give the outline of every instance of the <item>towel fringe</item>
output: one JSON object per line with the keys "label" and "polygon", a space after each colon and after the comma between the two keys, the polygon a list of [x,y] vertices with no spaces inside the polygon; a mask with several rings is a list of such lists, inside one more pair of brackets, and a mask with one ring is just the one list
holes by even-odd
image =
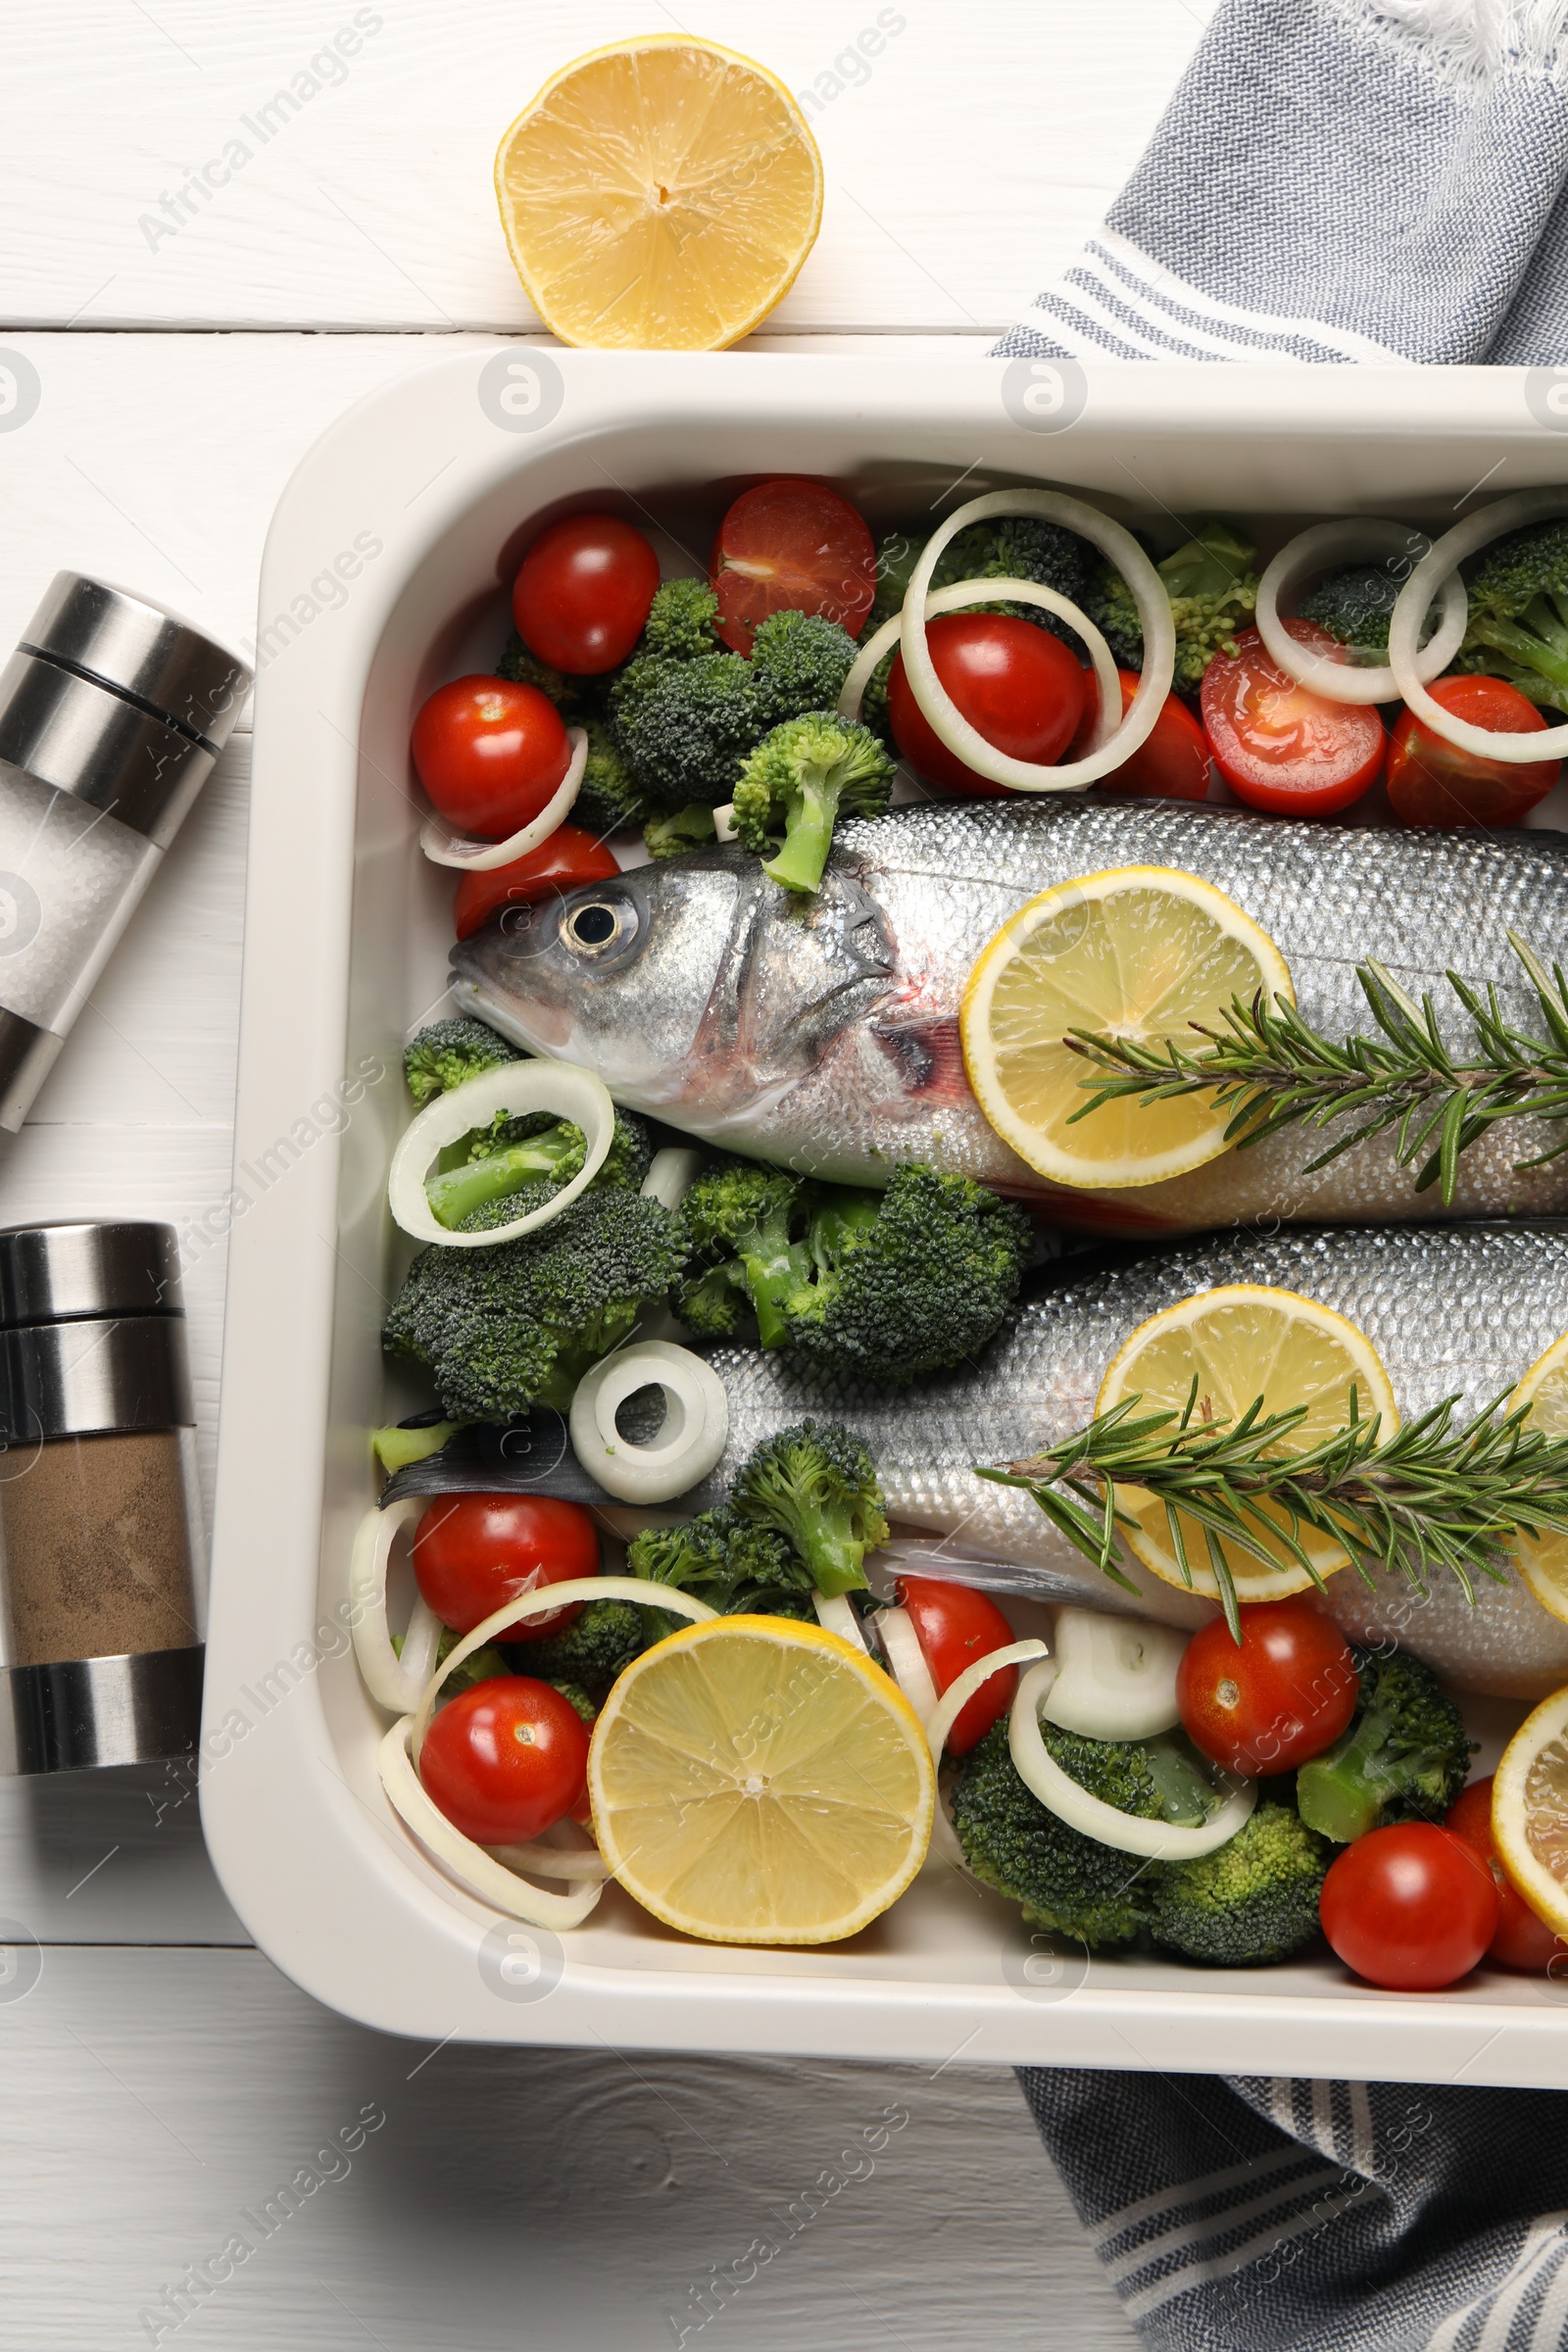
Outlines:
{"label": "towel fringe", "polygon": [[1568,0],[1334,0],[1338,14],[1364,32],[1392,33],[1420,53],[1424,66],[1451,84],[1473,87],[1487,85],[1508,71],[1534,71],[1553,79],[1568,74]]}

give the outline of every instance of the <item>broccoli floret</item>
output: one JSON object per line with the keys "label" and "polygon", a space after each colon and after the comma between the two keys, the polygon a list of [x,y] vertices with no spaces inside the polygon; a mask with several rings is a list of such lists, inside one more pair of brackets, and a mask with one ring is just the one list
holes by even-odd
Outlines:
{"label": "broccoli floret", "polygon": [[750,661],[762,730],[808,712],[833,710],[856,657],[856,643],[840,625],[822,616],[785,609],[771,614],[756,629]]}
{"label": "broccoli floret", "polygon": [[898,748],[893,734],[888,705],[888,691],[892,668],[899,650],[894,646],[881,660],[866,680],[860,703],[860,721],[894,757],[898,757]]}
{"label": "broccoli floret", "polygon": [[[1093,552],[1088,543],[1058,524],[1019,515],[970,524],[955,536],[938,560],[931,584],[937,588],[967,579],[1019,578],[1047,586],[1085,609],[1093,575]],[[868,632],[901,609],[912,572],[925,542],[891,533],[878,549],[876,593],[868,625]],[[1075,646],[1079,643],[1069,624],[1036,607],[1017,604],[974,608],[1021,617]],[[862,702],[862,720],[876,724]]]}
{"label": "broccoli floret", "polygon": [[588,742],[584,770],[570,821],[601,837],[640,829],[656,809],[656,803],[637,782],[602,717],[590,716],[583,720]]}
{"label": "broccoli floret", "polygon": [[700,1174],[683,1198],[680,1213],[685,1237],[700,1270],[679,1294],[675,1311],[691,1330],[709,1338],[729,1336],[749,1300],[755,1309],[763,1347],[780,1346],[787,1335],[786,1301],[809,1277],[810,1261],[804,1239],[811,1195],[808,1185],[783,1171],[739,1158],[723,1158]]}
{"label": "broccoli floret", "polygon": [[[589,1365],[629,1336],[646,1304],[664,1297],[684,1265],[685,1242],[677,1215],[620,1184],[596,1183],[570,1206],[535,1231],[486,1249],[463,1250],[434,1246],[415,1259],[383,1329],[386,1351],[427,1365],[450,1417],[501,1422],[524,1413],[536,1400],[566,1411],[578,1381]],[[471,1231],[511,1219],[531,1203],[528,1191],[473,1210],[462,1229]]]}
{"label": "broccoli floret", "polygon": [[420,1029],[404,1050],[404,1070],[409,1092],[420,1109],[437,1097],[488,1069],[525,1057],[518,1049],[484,1022],[466,1015],[434,1022]]}
{"label": "broccoli floret", "polygon": [[806,1420],[760,1443],[734,1479],[730,1500],[740,1515],[779,1531],[807,1565],[818,1590],[830,1596],[866,1586],[862,1557],[887,1540],[888,1523],[870,1450],[840,1424]]}
{"label": "broccoli floret", "polygon": [[1458,1706],[1441,1689],[1430,1668],[1410,1654],[1396,1650],[1386,1653],[1352,1651],[1360,1682],[1356,1712],[1348,1728],[1334,1745],[1299,1768],[1297,1777],[1297,1805],[1303,1823],[1325,1837],[1344,1844],[1388,1822],[1402,1819],[1441,1820],[1466,1784],[1471,1751]]}
{"label": "broccoli floret", "polygon": [[1387,662],[1390,620],[1402,584],[1385,566],[1364,564],[1349,566],[1328,573],[1298,606],[1298,616],[1315,624],[1340,643],[1380,662]]}
{"label": "broccoli floret", "polygon": [[808,896],[817,890],[840,816],[878,816],[887,808],[895,767],[879,740],[864,726],[819,711],[783,721],[750,754],[735,789],[733,814],[736,833],[746,847],[764,860],[763,870],[784,887]]}
{"label": "broccoli floret", "polygon": [[672,814],[653,817],[644,825],[644,840],[654,861],[660,861],[714,846],[716,836],[712,808],[703,803],[694,803]]}
{"label": "broccoli floret", "polygon": [[596,677],[575,676],[561,672],[540,661],[514,629],[496,666],[496,674],[505,679],[533,686],[548,698],[568,724],[584,724],[588,714],[596,708],[601,680]]}
{"label": "broccoli floret", "polygon": [[614,1680],[652,1639],[648,1611],[634,1602],[608,1598],[590,1600],[569,1625],[532,1641],[505,1644],[513,1671],[577,1690],[600,1703]]}
{"label": "broccoli floret", "polygon": [[806,1237],[814,1269],[810,1280],[790,1295],[785,1304],[786,1341],[821,1370],[896,1385],[972,1359],[994,1338],[1013,1304],[1034,1246],[1034,1226],[1023,1208],[1002,1200],[973,1180],[912,1163],[900,1166],[882,1194],[836,1188],[818,1194]]}
{"label": "broccoli floret", "polygon": [[1457,661],[1461,668],[1504,677],[1534,702],[1568,713],[1568,521],[1552,518],[1504,536],[1487,551],[1468,582],[1468,626]]}
{"label": "broccoli floret", "polygon": [[[495,1643],[486,1643],[476,1650],[448,1676],[442,1687],[442,1697],[449,1698],[482,1681],[508,1675],[514,1671]],[[443,1664],[462,1639],[462,1635],[449,1627],[441,1633],[437,1652],[437,1666]],[[399,1637],[395,1644],[401,1656],[402,1641]]]}
{"label": "broccoli floret", "polygon": [[722,1614],[746,1613],[786,1615],[813,1620],[811,1573],[778,1529],[750,1520],[727,1504],[677,1527],[646,1530],[631,1542],[627,1555],[628,1573],[690,1592]]}
{"label": "broccoli floret", "polygon": [[1032,1794],[1012,1764],[1005,1721],[998,1725],[964,1759],[952,1793],[953,1818],[964,1859],[974,1875],[1022,1906],[1026,1921],[1076,1939],[1098,1951],[1132,1941],[1148,1924],[1157,1867],[1101,1843],[1066,1825]]}
{"label": "broccoli floret", "polygon": [[[1236,633],[1250,624],[1259,581],[1251,568],[1257,550],[1222,521],[1206,521],[1196,535],[1155,567],[1170,601],[1176,635],[1175,687],[1188,694],[1196,693],[1211,661],[1221,652],[1234,653]],[[1104,566],[1087,609],[1102,630],[1119,664],[1141,671],[1143,661],[1143,631],[1132,592],[1111,566]]]}
{"label": "broccoli floret", "polygon": [[1152,1923],[1154,1939],[1196,1960],[1218,1966],[1256,1966],[1283,1960],[1308,1941],[1318,1929],[1318,1895],[1333,1849],[1285,1803],[1267,1802],[1259,1804],[1236,1836],[1206,1856],[1164,1865],[1157,1881]]}
{"label": "broccoli floret", "polygon": [[554,1121],[542,1132],[514,1141],[504,1140],[509,1123],[503,1119],[499,1134],[483,1134],[466,1161],[429,1177],[424,1190],[435,1219],[450,1230],[459,1230],[475,1211],[496,1200],[508,1200],[509,1214],[516,1212],[511,1199],[525,1187],[546,1181],[556,1190],[571,1181],[583,1166],[585,1143],[584,1131],[567,1121]]}
{"label": "broccoli floret", "polygon": [[590,1727],[595,1723],[600,1710],[599,1705],[581,1685],[572,1681],[557,1678],[551,1684],[575,1711],[583,1722]]}
{"label": "broccoli floret", "polygon": [[707,579],[686,577],[662,583],[655,594],[645,626],[641,649],[667,660],[690,661],[724,650],[713,626],[718,611],[718,598]]}

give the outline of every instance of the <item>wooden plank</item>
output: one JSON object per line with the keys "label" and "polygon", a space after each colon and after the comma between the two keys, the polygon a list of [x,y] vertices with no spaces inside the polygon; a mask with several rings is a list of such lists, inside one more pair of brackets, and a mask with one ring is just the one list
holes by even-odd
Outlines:
{"label": "wooden plank", "polygon": [[[1091,2255],[1009,2074],[804,2063],[407,2044],[351,2025],[313,2004],[254,1953],[49,1950],[33,1988],[0,2007],[8,2222],[7,2339],[40,2352],[175,2342],[255,2352],[336,2352],[365,2341],[405,2352],[624,2352],[742,2343],[755,2352],[856,2341],[931,2352],[982,2337],[999,2352],[1133,2352],[1136,2341]],[[225,2245],[233,2275],[197,2289],[192,2265],[222,2274]],[[165,2298],[184,2280],[188,2317]]]}
{"label": "wooden plank", "polygon": [[[426,0],[384,9],[279,0],[265,11],[215,12],[201,0],[125,8],[121,0],[58,0],[48,11],[8,11],[6,137],[0,143],[0,201],[19,227],[0,259],[0,310],[14,325],[283,325],[517,330],[537,323],[506,256],[491,190],[492,156],[503,129],[549,74],[573,56],[628,30],[619,0],[468,0],[460,11]],[[787,330],[999,332],[1073,251],[1135,163],[1205,22],[1213,0],[1101,0],[1093,10],[980,0],[962,11],[810,0],[761,13],[731,0],[682,7],[681,26],[755,53],[804,98],[824,157],[826,191],[822,235],[775,318]]]}

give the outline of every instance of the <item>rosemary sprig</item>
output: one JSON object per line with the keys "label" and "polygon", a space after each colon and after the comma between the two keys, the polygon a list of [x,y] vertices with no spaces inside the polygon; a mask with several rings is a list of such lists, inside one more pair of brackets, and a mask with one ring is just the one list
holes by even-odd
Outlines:
{"label": "rosemary sprig", "polygon": [[[1508,942],[1532,983],[1546,1035],[1536,1037],[1506,1021],[1494,984],[1483,997],[1452,969],[1445,976],[1473,1026],[1472,1057],[1456,1056],[1440,1031],[1430,995],[1417,1005],[1381,962],[1369,958],[1355,973],[1379,1032],[1334,1043],[1314,1030],[1285,999],[1234,999],[1219,1029],[1192,1023],[1200,1048],[1166,1039],[1155,1047],[1080,1029],[1062,1041],[1103,1074],[1081,1081],[1092,1097],[1068,1123],[1076,1123],[1106,1102],[1136,1096],[1151,1103],[1212,1091],[1218,1107],[1232,1111],[1224,1137],[1245,1148],[1297,1123],[1321,1128],[1341,1118],[1356,1122],[1308,1165],[1307,1174],[1322,1168],[1353,1146],[1397,1124],[1396,1152],[1399,1165],[1418,1164],[1417,1192],[1439,1182],[1445,1204],[1452,1203],[1460,1155],[1497,1121],[1531,1115],[1546,1121],[1568,1120],[1568,979],[1559,963],[1547,970],[1526,941],[1510,929]],[[1516,1166],[1537,1167],[1568,1152],[1567,1141]]]}
{"label": "rosemary sprig", "polygon": [[1189,1585],[1193,1573],[1179,1512],[1199,1524],[1231,1632],[1240,1641],[1238,1595],[1221,1541],[1274,1568],[1293,1558],[1321,1587],[1300,1539],[1313,1529],[1343,1545],[1369,1585],[1374,1568],[1401,1573],[1423,1593],[1433,1571],[1451,1570],[1473,1604],[1475,1574],[1506,1582],[1505,1544],[1514,1535],[1568,1534],[1568,1442],[1527,1424],[1528,1404],[1505,1413],[1506,1392],[1473,1419],[1456,1425],[1451,1396],[1385,1440],[1378,1416],[1360,1418],[1353,1387],[1348,1423],[1300,1452],[1278,1449],[1306,1416],[1304,1406],[1270,1414],[1260,1396],[1237,1419],[1199,1414],[1196,1374],[1184,1409],[1137,1414],[1142,1396],[1127,1397],[1047,1451],[977,1475],[1027,1491],[1054,1527],[1090,1561],[1127,1590],[1137,1591],[1118,1565],[1119,1529],[1133,1523],[1118,1494],[1129,1484],[1152,1494],[1164,1506],[1172,1549]]}

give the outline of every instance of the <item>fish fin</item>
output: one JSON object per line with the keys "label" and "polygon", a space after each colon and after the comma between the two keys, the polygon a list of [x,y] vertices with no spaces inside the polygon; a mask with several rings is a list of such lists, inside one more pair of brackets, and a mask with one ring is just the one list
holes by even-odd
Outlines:
{"label": "fish fin", "polygon": [[954,1015],[946,1015],[906,1020],[889,1019],[871,1023],[871,1036],[898,1070],[906,1095],[924,1103],[968,1103],[974,1102],[964,1064],[958,1021]]}

